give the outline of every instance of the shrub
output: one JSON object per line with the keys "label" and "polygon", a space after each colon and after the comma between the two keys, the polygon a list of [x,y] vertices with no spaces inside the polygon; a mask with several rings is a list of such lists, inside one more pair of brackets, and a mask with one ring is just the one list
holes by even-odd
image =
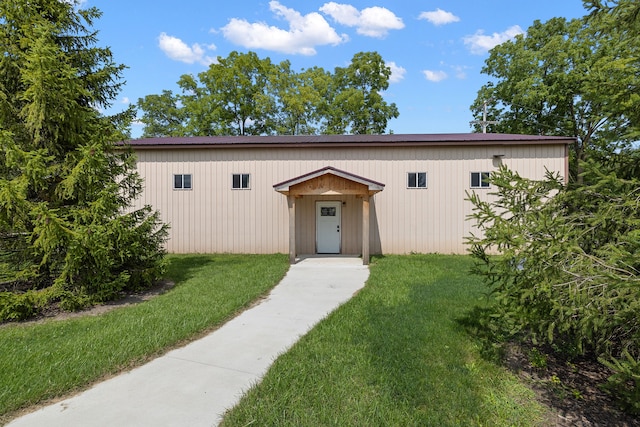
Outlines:
{"label": "shrub", "polygon": [[634,396],[638,393],[638,381],[629,381],[640,360],[640,277],[640,183],[636,180],[624,180],[612,175],[602,175],[592,167],[587,167],[590,175],[586,181],[594,184],[571,189],[564,187],[557,176],[548,175],[546,180],[537,182],[525,179],[503,167],[491,179],[495,190],[493,201],[482,200],[476,193],[468,195],[474,210],[472,216],[482,233],[470,236],[468,242],[476,262],[475,271],[490,283],[495,302],[495,313],[512,333],[526,333],[536,342],[548,344],[568,356],[587,355],[611,362],[607,366],[617,368],[609,383],[610,388],[630,387],[627,394]]}
{"label": "shrub", "polygon": [[608,380],[604,387],[608,391],[622,404],[627,411],[636,414],[640,414],[640,361],[633,357],[628,351],[624,351],[622,357],[609,360],[602,359],[601,362],[615,373]]}
{"label": "shrub", "polygon": [[36,311],[36,306],[33,300],[33,291],[22,293],[0,292],[0,321],[18,321],[26,319],[35,315]]}
{"label": "shrub", "polygon": [[13,321],[22,321],[33,317],[39,314],[50,302],[56,298],[55,293],[50,289],[45,290],[29,290],[25,292],[0,292],[0,322]]}

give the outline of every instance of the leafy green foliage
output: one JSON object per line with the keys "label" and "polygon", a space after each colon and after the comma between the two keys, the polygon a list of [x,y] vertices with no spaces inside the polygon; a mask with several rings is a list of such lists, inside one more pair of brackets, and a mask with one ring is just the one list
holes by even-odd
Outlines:
{"label": "leafy green foliage", "polygon": [[149,95],[138,101],[138,105],[145,113],[140,120],[145,125],[144,132],[147,137],[176,136],[182,136],[184,124],[183,109],[178,106],[178,99],[173,95],[172,91],[167,90],[163,90],[162,94],[156,95]]}
{"label": "leafy green foliage", "polygon": [[571,147],[571,180],[580,182],[582,178],[581,164],[588,159],[602,159],[629,145],[638,135],[638,109],[640,105],[638,70],[638,43],[629,43],[624,36],[624,30],[617,27],[611,16],[603,15],[596,20],[554,18],[546,22],[535,21],[527,30],[526,36],[519,36],[492,49],[482,72],[493,79],[478,91],[478,96],[470,108],[479,113],[487,102],[489,119],[500,121],[492,129],[498,132],[571,136],[577,139]]}
{"label": "leafy green foliage", "polygon": [[380,55],[375,52],[361,52],[355,54],[349,66],[345,68],[336,67],[335,74],[338,89],[332,107],[334,112],[328,122],[335,124],[329,133],[343,133],[347,131],[356,134],[379,134],[384,133],[388,120],[399,116],[399,114],[395,104],[386,104],[380,92],[388,88],[391,71],[386,65]]}
{"label": "leafy green foliage", "polygon": [[598,19],[605,15],[611,15],[614,19],[609,22],[614,24],[617,28],[623,28],[628,35],[633,38],[640,36],[640,5],[637,1],[633,0],[583,0],[584,7],[591,11],[590,19]]}
{"label": "leafy green foliage", "polygon": [[[469,194],[473,207],[473,218],[481,232],[468,238],[472,253],[477,262],[475,269],[490,284],[495,298],[494,317],[507,326],[512,334],[528,333],[535,342],[547,344],[568,356],[587,355],[634,366],[622,356],[627,353],[634,364],[640,361],[640,193],[640,180],[619,178],[614,174],[604,174],[592,165],[587,165],[585,179],[589,185],[565,189],[557,176],[548,176],[546,180],[538,182],[525,179],[503,167],[491,178],[495,191],[493,200],[483,200],[478,194]],[[636,381],[631,389],[636,390],[640,385]]]}
{"label": "leafy green foliage", "polygon": [[640,414],[640,360],[633,357],[629,351],[624,350],[621,358],[607,360],[601,358],[601,362],[615,373],[610,377],[605,385],[605,389],[618,398],[630,413]]}
{"label": "leafy green foliage", "polygon": [[346,133],[361,134],[384,133],[389,120],[399,116],[397,106],[385,102],[380,92],[387,89],[391,71],[377,52],[362,52],[355,55],[347,68],[337,67],[333,75],[318,66],[296,73],[287,60],[275,65],[269,58],[260,59],[255,52],[241,53],[233,51],[225,58],[221,57],[205,71],[196,76],[183,74],[177,82],[183,93],[175,95],[166,89],[161,95],[149,95],[138,100],[138,106],[143,112],[142,121],[145,125],[144,136],[270,135],[275,134],[339,134]]}
{"label": "leafy green foliage", "polygon": [[[0,59],[0,264],[7,270],[1,275],[4,289],[30,289],[53,288],[44,300],[59,300],[66,306],[84,305],[86,301],[111,299],[122,291],[150,285],[162,271],[163,243],[167,233],[157,214],[147,207],[131,211],[130,205],[140,192],[142,183],[135,171],[135,160],[131,152],[117,148],[114,143],[126,136],[123,132],[134,115],[132,110],[110,117],[102,116],[98,109],[107,106],[120,88],[120,74],[124,67],[113,63],[110,49],[96,47],[96,34],[90,28],[94,19],[101,15],[96,9],[76,10],[74,4],[52,0],[25,1],[0,2],[0,43],[6,53]],[[29,293],[19,298],[6,297],[2,309],[15,305],[19,317],[26,313],[15,301],[22,301],[36,311],[41,304],[31,304]]]}
{"label": "leafy green foliage", "polygon": [[541,183],[530,182],[504,169],[494,176],[497,192],[495,201],[487,201],[474,194],[469,197],[475,207],[473,215],[482,233],[468,239],[477,262],[476,269],[492,286],[497,305],[484,322],[498,337],[527,332],[536,340],[569,355],[587,354],[596,358],[614,372],[607,387],[630,411],[639,412],[640,327],[638,317],[640,310],[640,211],[640,153],[631,143],[638,140],[640,117],[638,44],[640,7],[636,0],[583,0],[591,15],[579,20],[552,19],[544,23],[537,21],[527,31],[527,35],[505,43],[492,50],[482,71],[494,79],[481,88],[472,108],[477,111],[487,101],[490,119],[501,120],[495,129],[503,132],[573,136],[577,139],[571,150],[570,174],[572,186],[565,189],[554,176]]}
{"label": "leafy green foliage", "polygon": [[33,291],[29,291],[29,292],[18,294],[10,292],[0,292],[0,321],[16,321],[28,319],[36,314],[37,307],[33,297]]}

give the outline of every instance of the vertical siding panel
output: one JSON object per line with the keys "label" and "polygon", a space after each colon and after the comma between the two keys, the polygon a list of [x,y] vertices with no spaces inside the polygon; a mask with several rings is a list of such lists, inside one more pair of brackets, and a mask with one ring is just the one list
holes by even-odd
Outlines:
{"label": "vertical siding panel", "polygon": [[[177,210],[177,218],[176,225],[181,238],[181,252],[189,252],[190,250],[188,228],[188,212],[189,214],[188,204],[184,196],[188,192],[171,189],[171,208]],[[189,170],[189,152],[184,153],[185,157],[182,162],[177,162],[173,161],[169,164],[170,172],[164,180],[169,181],[173,179],[172,175],[176,173],[183,173]],[[179,154],[174,152],[174,157]]]}
{"label": "vertical siding panel", "polygon": [[[198,242],[195,239],[196,235],[195,230],[198,218],[197,216],[199,209],[196,209],[195,199],[199,198],[202,193],[202,187],[197,187],[190,191],[183,191],[185,200],[188,207],[188,218],[185,224],[188,230],[189,240],[188,242],[189,246],[189,252],[198,252],[197,245]],[[192,151],[189,161],[189,166],[183,173],[191,173],[193,178],[198,179],[198,174],[197,165],[195,157],[197,152]]]}
{"label": "vertical siding panel", "polygon": [[210,197],[208,207],[208,229],[203,246],[208,249],[204,252],[213,252],[215,247],[216,235],[217,231],[216,224],[219,222],[218,217],[221,205],[220,194],[217,187],[217,183],[220,172],[219,167],[220,163],[219,159],[220,153],[212,150],[206,157],[207,159],[207,172],[206,176],[208,192]]}
{"label": "vertical siding panel", "polygon": [[164,206],[171,231],[172,239],[173,241],[173,236],[176,236],[174,250],[181,254],[182,250],[181,245],[183,240],[180,238],[179,221],[180,221],[178,207],[173,202],[174,192],[171,188],[170,180],[172,179],[170,175],[173,171],[171,166],[177,160],[175,157],[175,152],[170,151],[163,160],[159,181],[164,194],[163,195]]}
{"label": "vertical siding panel", "polygon": [[163,173],[160,179],[162,183],[162,186],[165,191],[165,208],[167,212],[168,218],[170,218],[170,224],[173,236],[176,236],[176,252],[183,253],[181,234],[180,233],[180,211],[179,213],[180,206],[176,206],[173,200],[175,192],[170,188],[170,176],[173,172],[172,166],[177,159],[175,157],[175,152],[169,152],[162,169]]}
{"label": "vertical siding panel", "polygon": [[170,160],[171,153],[153,152],[154,155],[149,165],[150,172],[153,178],[151,182],[154,186],[158,195],[158,199],[160,202],[158,208],[165,223],[167,223],[169,227],[170,238],[168,242],[171,251],[178,251],[179,240],[173,238],[173,226],[172,222],[173,218],[173,213],[169,205],[169,190],[166,183],[168,171],[168,163]]}
{"label": "vertical siding panel", "polygon": [[229,203],[228,196],[229,196],[226,184],[228,180],[228,163],[226,157],[226,150],[219,150],[215,175],[212,179],[212,184],[215,189],[216,204],[212,223],[213,229],[211,246],[213,252],[223,252],[222,248],[225,247],[226,242],[222,242],[222,239],[227,239],[230,237],[225,237],[223,231],[223,224],[227,224],[229,230],[228,215]]}
{"label": "vertical siding panel", "polygon": [[[186,242],[188,252],[195,252],[194,236],[195,216],[195,205],[194,200],[201,192],[201,188],[194,188],[189,191],[180,191],[180,196],[185,207],[186,213],[184,223],[186,233],[188,237]],[[192,149],[189,154],[186,167],[182,169],[181,173],[185,173],[186,174],[191,173],[193,177],[197,177],[197,173],[195,169],[195,154]]]}
{"label": "vertical siding panel", "polygon": [[301,209],[296,209],[296,247],[299,254],[310,254],[315,252],[313,247],[311,245],[311,222],[315,222],[315,215],[314,210],[315,206],[315,202],[314,198],[307,196],[296,199],[296,207]]}
{"label": "vertical siding panel", "polygon": [[[180,252],[189,252],[188,241],[188,236],[185,235],[185,219],[187,207],[182,198],[184,192],[171,190],[171,196],[170,207],[175,213],[174,218],[176,218],[174,225],[181,238]],[[166,178],[165,176],[165,181],[171,181],[173,173],[180,173],[187,167],[186,162],[188,162],[188,158],[189,152],[184,153],[187,157],[181,162],[175,162],[175,159],[172,159],[172,162],[168,164],[170,172]],[[177,156],[178,153],[173,152],[173,156]]]}
{"label": "vertical siding panel", "polygon": [[[190,220],[190,196],[193,195],[193,191],[172,191],[174,204],[180,205],[180,221],[179,219],[181,235],[185,237],[183,240],[183,252],[190,252],[192,249],[191,245]],[[186,158],[184,163],[175,165],[172,172],[175,173],[184,173],[193,172],[191,163],[192,151],[190,150],[184,154],[186,154]]]}
{"label": "vertical siding panel", "polygon": [[343,253],[348,254],[361,254],[362,230],[362,199],[354,196],[344,196],[340,199],[343,203],[343,207],[342,211],[343,219],[342,235],[344,244]]}
{"label": "vertical siding panel", "polygon": [[235,212],[235,201],[237,190],[232,190],[231,183],[232,175],[236,170],[237,166],[237,162],[233,161],[232,157],[229,155],[229,151],[225,151],[225,163],[224,190],[226,194],[227,214],[225,221],[228,229],[233,230],[230,234],[223,229],[221,229],[221,234],[228,240],[224,243],[224,247],[229,247],[228,252],[237,252],[238,230]]}
{"label": "vertical siding panel", "polygon": [[[256,158],[252,156],[250,166],[252,183],[251,184],[250,196],[251,202],[251,208],[247,215],[246,221],[250,226],[249,240],[250,242],[250,253],[258,253],[257,232],[259,229],[257,222],[258,218],[264,214],[258,211],[257,206],[259,206],[258,201],[259,194],[264,194],[266,190],[264,184],[264,180],[260,180],[260,176],[257,169],[258,162]],[[254,156],[259,153],[253,153]]]}
{"label": "vertical siding panel", "polygon": [[[464,192],[470,190],[469,181],[470,172],[495,171],[500,164],[492,159],[493,154],[503,154],[502,163],[530,179],[543,179],[546,168],[564,173],[564,146],[517,146],[417,147],[327,149],[323,148],[271,148],[266,150],[237,148],[186,150],[142,150],[137,153],[138,172],[145,181],[143,195],[133,204],[137,209],[148,203],[160,212],[162,221],[170,223],[170,240],[165,247],[171,252],[244,252],[267,253],[288,251],[288,214],[285,197],[273,190],[273,184],[328,166],[332,166],[385,184],[385,190],[373,196],[371,219],[371,248],[385,253],[428,252],[462,252],[466,250],[463,238],[473,230],[473,224],[465,218],[472,210]],[[298,236],[299,253],[313,253],[315,249],[315,200],[343,200],[343,253],[361,253],[362,231],[361,201],[354,196],[338,197],[305,197],[297,200]],[[172,178],[174,173],[192,173],[195,185],[191,191],[172,190]],[[429,176],[427,190],[406,188],[406,172],[424,172]],[[232,173],[251,173],[251,190],[231,190]],[[489,191],[478,188],[477,193],[486,200]]]}
{"label": "vertical siding panel", "polygon": [[202,151],[200,155],[201,159],[199,175],[199,182],[202,187],[203,192],[201,196],[202,203],[201,208],[202,222],[198,225],[200,225],[198,233],[199,247],[199,252],[203,253],[207,253],[206,242],[210,241],[211,214],[212,194],[210,181],[211,165],[212,161],[208,158],[206,151]]}
{"label": "vertical siding panel", "polygon": [[263,173],[262,168],[263,160],[263,156],[261,152],[257,151],[254,153],[253,168],[254,174],[252,179],[254,183],[252,191],[253,191],[252,198],[254,203],[252,216],[252,221],[254,228],[252,235],[253,253],[261,253],[265,250],[262,239],[258,236],[264,236],[266,229],[264,226],[264,219],[268,214],[259,208],[267,206],[265,198],[268,194],[268,190]]}
{"label": "vertical siding panel", "polygon": [[[278,194],[273,197],[278,198],[278,211],[280,215],[278,223],[278,228],[273,229],[271,233],[277,233],[273,236],[278,242],[278,246],[282,252],[286,253],[288,248],[284,241],[288,242],[289,236],[289,230],[286,226],[288,223],[288,213],[286,209],[286,202],[284,196]],[[290,174],[290,168],[291,162],[287,162],[284,156],[279,155],[282,150],[278,149],[275,149],[269,152],[273,156],[271,158],[276,167],[275,169],[278,174],[275,180],[273,178],[273,184],[279,183],[285,181],[287,176],[293,177],[295,175]]]}

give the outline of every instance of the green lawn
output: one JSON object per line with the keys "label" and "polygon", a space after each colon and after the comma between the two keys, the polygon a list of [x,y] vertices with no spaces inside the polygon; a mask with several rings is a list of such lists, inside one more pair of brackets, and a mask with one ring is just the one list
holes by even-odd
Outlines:
{"label": "green lawn", "polygon": [[140,364],[177,345],[220,325],[269,291],[284,275],[288,268],[288,258],[284,255],[169,255],[169,267],[166,276],[176,282],[176,286],[166,293],[136,306],[120,308],[99,316],[88,316],[62,321],[49,321],[38,324],[11,324],[0,327],[0,424],[10,416],[10,412],[82,388],[103,377]]}
{"label": "green lawn", "polygon": [[471,259],[465,256],[412,255],[408,256],[388,256],[374,260],[368,285],[351,300],[332,314],[275,362],[262,382],[251,390],[238,406],[226,415],[222,426],[530,426],[542,424],[545,411],[536,402],[532,392],[507,371],[480,357],[481,346],[465,332],[459,321],[482,297],[485,287],[478,279],[469,274]]}
{"label": "green lawn", "polygon": [[[542,423],[544,409],[536,404],[533,393],[508,372],[480,357],[481,345],[466,333],[460,321],[481,299],[486,287],[477,278],[468,274],[472,259],[466,256],[412,255],[374,258],[368,285],[351,300],[332,314],[276,361],[261,384],[253,389],[224,420],[224,426],[512,426],[534,426]],[[12,411],[82,388],[103,377],[143,362],[222,323],[265,293],[283,276],[288,267],[286,256],[214,255],[170,256],[169,277],[178,283],[174,289],[145,303],[115,310],[101,316],[0,327],[0,424],[8,419]]]}

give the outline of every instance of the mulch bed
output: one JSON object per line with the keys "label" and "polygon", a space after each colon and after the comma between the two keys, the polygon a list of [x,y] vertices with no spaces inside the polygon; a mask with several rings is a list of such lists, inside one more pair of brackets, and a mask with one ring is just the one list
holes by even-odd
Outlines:
{"label": "mulch bed", "polygon": [[551,414],[547,425],[562,427],[568,426],[589,427],[640,427],[640,417],[627,414],[619,409],[611,397],[600,387],[612,373],[608,369],[596,361],[590,360],[580,360],[568,362],[550,353],[545,353],[546,367],[533,367],[528,356],[533,347],[529,347],[525,344],[516,345],[512,344],[506,350],[505,361],[508,368],[515,373],[534,389],[540,402],[551,409]]}

